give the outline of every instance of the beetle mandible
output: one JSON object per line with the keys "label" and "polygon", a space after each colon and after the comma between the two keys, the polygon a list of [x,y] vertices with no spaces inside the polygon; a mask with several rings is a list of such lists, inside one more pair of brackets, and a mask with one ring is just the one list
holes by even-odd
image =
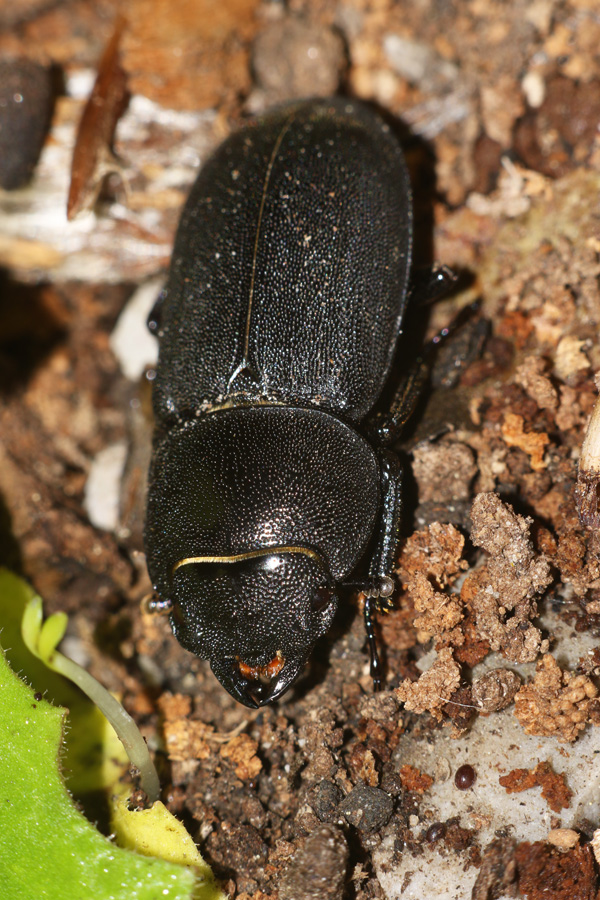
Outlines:
{"label": "beetle mandible", "polygon": [[391,575],[398,542],[401,495],[401,466],[389,448],[411,409],[419,376],[412,375],[400,386],[388,415],[372,413],[389,376],[409,291],[412,232],[411,190],[402,152],[387,124],[363,105],[342,99],[326,99],[285,106],[231,135],[202,168],[185,205],[177,235],[168,281],[148,324],[159,336],[159,360],[152,393],[156,424],[150,472],[145,540],[149,572],[159,601],[169,609],[174,634],[185,648],[207,660],[222,685],[241,703],[255,708],[279,697],[299,675],[314,645],[331,625],[342,584],[361,585],[366,592],[365,617],[375,683],[380,683],[372,620],[372,610],[386,605],[393,588]]}

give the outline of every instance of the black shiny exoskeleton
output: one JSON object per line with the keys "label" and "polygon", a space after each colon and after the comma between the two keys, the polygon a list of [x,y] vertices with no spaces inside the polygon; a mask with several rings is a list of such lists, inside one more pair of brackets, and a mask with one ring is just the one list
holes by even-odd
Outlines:
{"label": "black shiny exoskeleton", "polygon": [[203,167],[187,201],[176,239],[168,283],[150,322],[161,342],[154,392],[156,431],[150,475],[145,541],[150,574],[160,601],[169,606],[174,633],[184,647],[210,662],[213,672],[237,701],[257,707],[282,695],[302,669],[316,640],[329,629],[337,605],[336,588],[347,583],[366,589],[366,622],[372,647],[371,605],[385,602],[392,589],[391,573],[398,539],[401,472],[397,457],[386,449],[406,417],[415,379],[403,384],[387,417],[372,412],[390,373],[408,293],[412,231],[411,193],[403,156],[387,124],[361,104],[332,98],[282,108],[232,135]]}

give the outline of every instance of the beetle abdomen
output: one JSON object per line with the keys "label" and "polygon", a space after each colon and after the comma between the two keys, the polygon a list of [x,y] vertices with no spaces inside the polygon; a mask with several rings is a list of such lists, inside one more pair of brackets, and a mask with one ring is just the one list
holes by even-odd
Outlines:
{"label": "beetle abdomen", "polygon": [[156,446],[151,469],[146,530],[149,569],[153,582],[168,597],[173,568],[181,559],[206,555],[227,556],[273,547],[298,546],[316,551],[336,581],[349,573],[365,551],[380,504],[379,469],[374,450],[355,431],[332,416],[319,410],[261,406],[219,410],[171,432]]}
{"label": "beetle abdomen", "polygon": [[404,307],[410,259],[412,219],[409,184],[401,152],[385,123],[361,105],[341,100],[325,100],[288,107],[233,135],[204,166],[190,195],[179,228],[161,318],[160,364],[154,392],[158,418],[171,419],[235,397],[318,405],[358,422],[376,402],[389,370]]}

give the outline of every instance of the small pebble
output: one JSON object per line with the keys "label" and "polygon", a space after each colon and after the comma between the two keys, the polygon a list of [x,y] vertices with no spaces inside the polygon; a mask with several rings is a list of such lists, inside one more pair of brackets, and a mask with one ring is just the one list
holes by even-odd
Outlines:
{"label": "small pebble", "polygon": [[562,828],[558,828],[550,831],[547,838],[548,842],[561,849],[566,850],[573,848],[579,841],[579,834],[572,829]]}
{"label": "small pebble", "polygon": [[331,825],[323,825],[309,835],[303,847],[296,852],[282,878],[279,888],[279,900],[341,900],[345,883],[348,858],[348,847],[342,830]]}
{"label": "small pebble", "polygon": [[120,486],[127,455],[127,446],[125,442],[117,442],[101,450],[93,459],[85,486],[83,505],[93,526],[106,531],[113,531],[117,528],[119,520]]}
{"label": "small pebble", "polygon": [[398,797],[403,794],[404,790],[400,775],[394,772],[384,769],[381,781],[381,789],[394,798]]}
{"label": "small pebble", "polygon": [[442,90],[455,82],[459,73],[457,66],[453,63],[443,59],[428,44],[407,39],[397,34],[389,34],[384,37],[383,44],[384,55],[395,71],[403,78],[419,86],[424,90]]}
{"label": "small pebble", "polygon": [[361,782],[356,785],[339,806],[339,811],[351,825],[357,828],[360,832],[367,833],[380,829],[388,822],[393,812],[394,805],[392,798],[384,791],[378,788],[369,786]]}
{"label": "small pebble", "polygon": [[326,823],[333,823],[339,818],[338,807],[343,798],[343,792],[332,782],[324,779],[311,791],[310,804],[320,821]]}
{"label": "small pebble", "polygon": [[545,83],[541,72],[533,70],[527,73],[522,80],[521,86],[529,106],[536,109],[540,107],[544,101],[546,93]]}
{"label": "small pebble", "polygon": [[137,288],[128,300],[119,317],[110,337],[110,347],[119,362],[123,374],[132,381],[139,381],[146,367],[158,364],[158,340],[149,330],[146,323],[160,293],[163,283],[163,278],[149,280]]}
{"label": "small pebble", "polygon": [[474,682],[472,692],[473,703],[485,714],[503,709],[510,704],[521,685],[521,679],[517,673],[507,669],[498,668],[487,673]]}
{"label": "small pebble", "polygon": [[24,57],[0,59],[0,161],[0,186],[8,191],[24,186],[29,180],[36,164],[50,123],[53,103],[51,76],[49,69]]}
{"label": "small pebble", "polygon": [[337,92],[346,63],[345,44],[338,32],[321,24],[296,16],[289,16],[281,20],[271,23],[258,34],[253,49],[253,67],[257,88],[250,97],[247,105],[254,113],[274,103],[295,98],[329,96]]}

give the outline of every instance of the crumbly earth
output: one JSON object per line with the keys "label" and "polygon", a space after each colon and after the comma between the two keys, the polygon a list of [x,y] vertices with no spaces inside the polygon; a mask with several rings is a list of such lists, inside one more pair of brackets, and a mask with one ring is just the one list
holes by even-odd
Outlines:
{"label": "crumbly earth", "polygon": [[[411,4],[394,0],[290,0],[287,5],[249,0],[215,4],[206,0],[105,0],[101,3],[0,2],[0,54],[32,57],[58,74],[52,129],[30,188],[0,197],[0,562],[25,575],[45,599],[46,610],[70,613],[69,640],[93,675],[122,696],[155,753],[167,806],[183,819],[230,895],[245,900],[380,900],[412,895],[420,870],[459,871],[448,897],[595,899],[600,883],[589,839],[599,822],[563,817],[578,807],[568,774],[581,739],[600,724],[600,535],[579,520],[575,491],[579,451],[596,396],[594,373],[600,369],[600,231],[598,217],[600,182],[600,22],[593,5],[575,0]],[[166,619],[146,614],[140,603],[150,589],[142,552],[143,496],[151,426],[149,380],[125,378],[109,341],[119,315],[140,283],[163,274],[182,203],[197,165],[247,112],[318,91],[360,97],[400,120],[414,190],[416,265],[440,259],[461,275],[451,298],[406,319],[396,376],[426,340],[476,298],[480,304],[436,356],[430,390],[400,448],[408,472],[394,609],[376,623],[386,672],[383,692],[373,695],[359,598],[349,598],[294,689],[277,704],[254,713],[236,704],[216,683],[208,666],[177,646]],[[435,756],[436,742],[450,733],[466,747],[476,723],[493,726],[504,717],[537,743],[527,766],[493,772],[518,802],[541,792],[552,812],[545,841],[514,828],[508,815],[491,834],[485,798],[473,788],[451,788],[466,804],[462,813],[435,819],[434,790],[455,781]],[[118,11],[126,16],[120,59],[131,97],[113,138],[124,178],[103,183],[95,220],[63,223],[74,130],[84,104],[78,78],[97,65]],[[119,516],[103,531],[84,501],[89,474],[101,451],[117,445],[129,448]],[[403,745],[431,747],[431,755],[404,760]],[[402,884],[391,889],[388,871],[406,862]],[[565,765],[547,761],[558,746]]]}

